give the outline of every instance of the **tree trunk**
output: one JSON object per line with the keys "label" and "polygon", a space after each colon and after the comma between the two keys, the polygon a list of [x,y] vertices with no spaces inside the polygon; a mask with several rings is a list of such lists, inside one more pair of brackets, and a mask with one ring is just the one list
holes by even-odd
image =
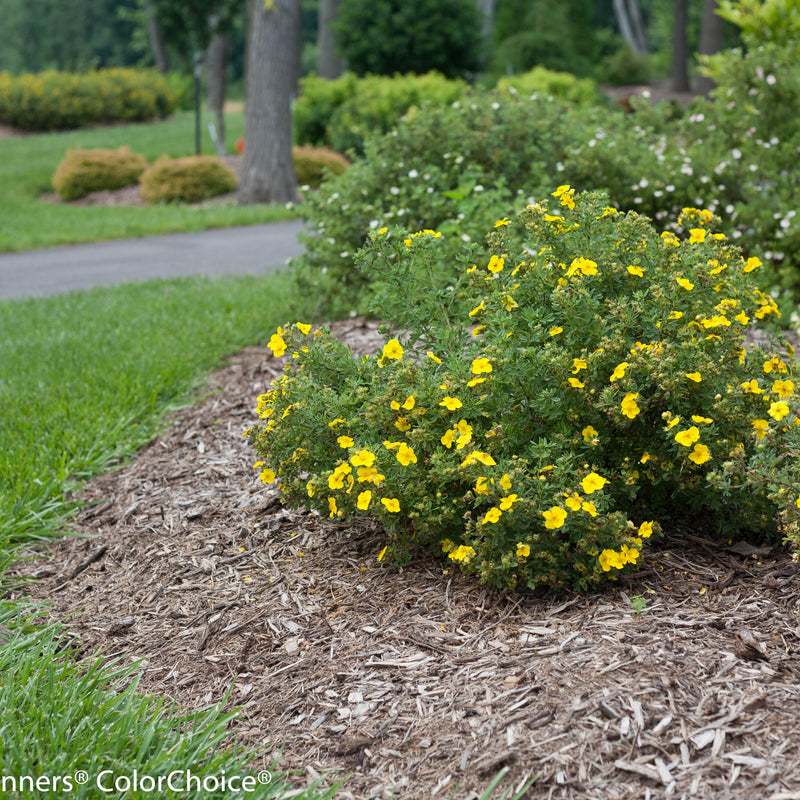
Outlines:
{"label": "tree trunk", "polygon": [[227,60],[230,44],[230,35],[213,32],[206,55],[207,97],[209,109],[215,116],[215,121],[217,137],[215,144],[218,155],[223,156],[227,154],[227,150],[225,142],[225,125],[224,108],[226,88],[226,76]]}
{"label": "tree trunk", "polygon": [[688,13],[688,0],[674,0],[674,13],[672,72],[672,90],[676,92],[690,92],[690,87],[688,73],[688,42],[687,35]]}
{"label": "tree trunk", "polygon": [[613,8],[621,34],[632,51],[636,53],[640,52],[633,25],[629,16],[624,0],[613,0]]}
{"label": "tree trunk", "polygon": [[168,72],[170,68],[169,58],[161,25],[156,15],[152,0],[145,0],[144,6],[145,10],[148,35],[155,64],[159,72],[164,73]]}
{"label": "tree trunk", "polygon": [[[704,0],[704,4],[699,49],[700,55],[709,55],[719,52],[722,46],[724,20],[716,12],[718,5],[717,0]],[[699,76],[696,82],[696,90],[703,94],[707,94],[715,87],[715,83],[709,76]]]}
{"label": "tree trunk", "polygon": [[477,0],[477,5],[482,17],[482,33],[484,42],[489,42],[492,33],[494,20],[494,15],[496,4],[496,0]]}
{"label": "tree trunk", "polygon": [[337,54],[335,48],[335,36],[330,24],[337,20],[340,0],[320,0],[318,18],[318,37],[317,72],[319,76],[328,79],[334,79],[340,76],[343,70],[342,60]]}
{"label": "tree trunk", "polygon": [[634,38],[637,44],[637,52],[645,55],[648,51],[647,41],[638,0],[627,0],[629,16],[630,21]]}
{"label": "tree trunk", "polygon": [[300,19],[300,0],[251,0],[247,52],[245,115],[245,155],[239,195],[239,203],[281,203],[295,200],[297,184],[292,159],[292,132],[291,99],[296,86]]}

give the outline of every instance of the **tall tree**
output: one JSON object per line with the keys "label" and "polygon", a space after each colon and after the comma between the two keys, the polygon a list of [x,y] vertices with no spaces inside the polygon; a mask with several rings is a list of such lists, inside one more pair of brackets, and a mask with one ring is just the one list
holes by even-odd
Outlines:
{"label": "tall tree", "polygon": [[215,116],[216,130],[217,135],[215,144],[218,155],[223,156],[227,154],[225,139],[225,123],[224,108],[226,92],[226,73],[228,54],[230,47],[230,34],[225,31],[214,30],[206,52],[206,68],[207,98],[209,108]]}
{"label": "tall tree", "polygon": [[245,115],[245,155],[239,194],[239,203],[272,202],[286,202],[295,199],[297,184],[292,158],[292,128],[291,101],[297,85],[300,41],[300,0],[250,0],[250,11],[247,50]]}
{"label": "tall tree", "polygon": [[339,7],[341,0],[319,0],[318,33],[317,72],[320,77],[334,79],[341,75],[343,68],[342,58],[336,52],[334,26],[338,18]]}
{"label": "tall tree", "polygon": [[672,90],[676,92],[686,92],[690,91],[688,71],[688,60],[689,56],[688,47],[688,0],[675,0],[674,7],[672,74],[671,78],[672,84]]}
{"label": "tall tree", "polygon": [[152,0],[144,0],[144,10],[146,19],[147,31],[155,65],[160,72],[165,73],[169,71],[170,67],[169,56],[162,26],[157,16],[155,8]]}
{"label": "tall tree", "polygon": [[[704,0],[703,15],[700,36],[699,55],[710,55],[722,50],[724,19],[717,13],[718,5],[717,0]],[[696,90],[703,94],[708,94],[715,85],[714,81],[708,76],[702,75],[696,79]]]}

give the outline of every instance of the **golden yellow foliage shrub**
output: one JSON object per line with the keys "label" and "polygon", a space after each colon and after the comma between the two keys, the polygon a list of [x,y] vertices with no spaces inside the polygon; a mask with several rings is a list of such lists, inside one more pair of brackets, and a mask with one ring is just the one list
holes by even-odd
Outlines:
{"label": "golden yellow foliage shrub", "polygon": [[219,158],[212,156],[195,156],[172,159],[163,155],[140,176],[140,194],[148,204],[178,202],[196,202],[235,190],[237,182],[235,176],[222,162]]}
{"label": "golden yellow foliage shrub", "polygon": [[147,161],[142,155],[132,152],[125,146],[117,149],[99,149],[85,150],[78,148],[68,150],[65,156],[58,165],[52,179],[52,183],[59,196],[65,200],[72,200],[80,198],[94,191],[117,189],[137,183],[140,176],[147,167]]}

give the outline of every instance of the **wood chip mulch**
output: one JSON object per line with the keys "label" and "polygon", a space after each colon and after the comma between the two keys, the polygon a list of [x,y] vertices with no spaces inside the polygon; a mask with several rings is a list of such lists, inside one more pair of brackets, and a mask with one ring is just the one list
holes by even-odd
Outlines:
{"label": "wood chip mulch", "polygon": [[[264,763],[277,756],[296,784],[345,778],[339,798],[476,798],[504,765],[510,768],[503,786],[517,786],[538,775],[526,798],[622,799],[673,798],[800,800],[800,579],[797,566],[782,547],[719,546],[690,530],[672,532],[668,541],[648,550],[642,570],[599,593],[537,597],[504,595],[462,575],[444,560],[429,559],[400,568],[377,560],[387,535],[368,523],[344,524],[281,506],[274,489],[262,485],[252,467],[255,457],[241,433],[255,418],[256,398],[282,368],[264,348],[247,348],[210,379],[207,398],[173,416],[169,428],[129,464],[90,483],[76,530],[89,538],[64,538],[19,568],[36,581],[26,593],[52,603],[50,616],[66,625],[83,658],[99,654],[141,662],[141,689],[198,709],[223,700],[241,709],[232,728],[242,739],[258,744],[277,743]],[[358,352],[375,352],[381,341],[376,324],[353,320],[333,327]],[[647,606],[634,615],[638,595]]]}

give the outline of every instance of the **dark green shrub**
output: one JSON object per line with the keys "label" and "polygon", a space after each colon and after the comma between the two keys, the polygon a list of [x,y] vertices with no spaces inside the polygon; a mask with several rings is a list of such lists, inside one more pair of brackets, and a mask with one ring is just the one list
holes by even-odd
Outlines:
{"label": "dark green shrub", "polygon": [[[399,553],[418,544],[446,554],[483,581],[511,589],[588,588],[637,564],[651,537],[671,518],[700,513],[708,531],[730,536],[751,530],[775,535],[778,511],[799,512],[800,465],[783,452],[788,447],[797,452],[798,410],[794,360],[780,354],[788,344],[779,340],[767,349],[746,345],[746,330],[777,313],[774,301],[751,282],[759,264],[713,230],[719,221],[706,210],[685,209],[679,221],[688,235],[661,234],[642,216],[617,212],[603,195],[579,194],[564,184],[543,201],[531,203],[516,219],[496,219],[484,245],[472,248],[459,276],[448,284],[430,275],[429,265],[443,260],[436,251],[447,244],[440,233],[384,227],[372,232],[358,259],[378,288],[376,311],[401,334],[378,353],[358,359],[324,332],[299,323],[278,330],[268,344],[276,356],[290,355],[284,374],[259,400],[260,423],[249,432],[265,482],[277,481],[284,499],[337,519],[366,514],[379,520],[391,534],[390,545]],[[753,463],[772,469],[773,496],[749,482]]]}
{"label": "dark green shrub", "polygon": [[298,184],[312,188],[318,188],[329,175],[340,175],[346,170],[350,163],[344,156],[329,149],[309,146],[297,146],[292,149],[293,161]]}
{"label": "dark green shrub", "polygon": [[174,98],[166,79],[155,70],[109,69],[83,74],[64,73],[53,71],[17,76],[0,73],[0,122],[24,130],[36,131],[70,129],[100,123],[147,121],[170,114],[174,109]]}
{"label": "dark green shrub", "polygon": [[142,174],[140,181],[140,194],[147,203],[196,202],[235,190],[236,186],[236,177],[217,157],[207,156],[192,156],[183,158],[172,159],[167,157],[161,157]]}
{"label": "dark green shrub", "polygon": [[451,103],[464,95],[469,87],[462,81],[450,80],[437,73],[421,75],[369,76],[358,78],[349,73],[333,81],[311,76],[302,80],[302,94],[295,104],[294,115],[294,138],[297,143],[329,147],[337,151],[363,154],[365,139],[391,130],[410,109],[426,104],[441,106]]}
{"label": "dark green shrub", "polygon": [[482,43],[481,39],[482,19],[474,0],[417,0],[411,3],[400,0],[342,0],[335,29],[338,48],[351,70],[359,75],[369,74],[424,73],[435,70],[449,77],[463,76],[477,71],[481,67]]}
{"label": "dark green shrub", "polygon": [[147,160],[141,155],[132,152],[127,146],[115,150],[107,149],[84,150],[79,148],[68,150],[65,156],[58,165],[52,179],[53,186],[60,197],[66,200],[78,199],[93,191],[117,189],[138,183],[140,176],[147,167]]}

